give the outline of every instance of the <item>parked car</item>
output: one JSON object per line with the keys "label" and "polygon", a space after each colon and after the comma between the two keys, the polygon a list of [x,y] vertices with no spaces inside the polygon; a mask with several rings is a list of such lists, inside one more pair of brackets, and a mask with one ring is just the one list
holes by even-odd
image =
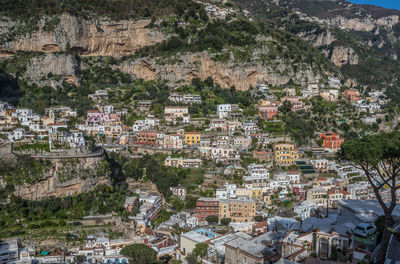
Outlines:
{"label": "parked car", "polygon": [[375,225],[367,223],[361,223],[357,225],[354,231],[354,234],[359,236],[366,237],[367,237],[375,233],[377,229]]}

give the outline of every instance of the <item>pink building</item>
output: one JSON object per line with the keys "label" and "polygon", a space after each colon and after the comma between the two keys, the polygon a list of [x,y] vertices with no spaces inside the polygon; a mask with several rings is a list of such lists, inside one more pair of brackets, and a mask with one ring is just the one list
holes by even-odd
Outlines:
{"label": "pink building", "polygon": [[214,118],[216,119],[211,119],[210,126],[211,129],[213,130],[222,129],[220,130],[226,132],[228,128],[226,120],[224,119]]}
{"label": "pink building", "polygon": [[276,106],[259,106],[259,116],[266,120],[270,120],[275,118],[275,117],[278,113],[278,107]]}
{"label": "pink building", "polygon": [[295,111],[303,108],[303,106],[302,102],[298,97],[290,96],[286,96],[281,99],[281,103],[285,103],[283,102],[288,101],[292,104],[292,111]]}
{"label": "pink building", "polygon": [[91,110],[87,112],[86,126],[87,125],[98,125],[102,124],[113,125],[121,125],[120,120],[121,120],[119,115],[111,113],[112,114],[107,113],[103,113],[93,110]]}
{"label": "pink building", "polygon": [[86,125],[89,126],[89,125],[102,124],[108,122],[112,121],[111,120],[108,113],[101,113],[97,111],[88,111],[87,114]]}

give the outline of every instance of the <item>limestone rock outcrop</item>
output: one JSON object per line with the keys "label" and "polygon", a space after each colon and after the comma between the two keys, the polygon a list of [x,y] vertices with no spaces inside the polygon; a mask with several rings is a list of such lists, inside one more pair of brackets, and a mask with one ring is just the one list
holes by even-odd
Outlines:
{"label": "limestone rock outcrop", "polygon": [[[79,80],[77,76],[80,70],[80,60],[75,56],[62,53],[45,53],[34,57],[30,60],[26,67],[26,70],[23,77],[31,84],[34,83],[40,86],[48,85],[55,88],[59,85],[64,81],[75,84],[75,85],[79,85]],[[40,78],[43,77],[47,77],[51,76],[55,78]]]}
{"label": "limestone rock outcrop", "polygon": [[158,65],[154,59],[140,59],[124,61],[120,66],[116,66],[123,72],[131,74],[134,78],[142,78],[146,80],[157,79],[162,79],[169,80],[171,84],[178,83],[188,83],[194,78],[206,79],[208,77],[212,77],[215,83],[219,84],[222,88],[229,88],[234,85],[238,90],[247,90],[251,86],[255,87],[258,83],[267,83],[276,86],[288,83],[291,78],[294,82],[306,84],[309,81],[314,82],[322,78],[309,67],[295,71],[291,66],[282,62],[278,66],[264,65],[260,62],[244,63],[239,64],[232,62],[223,63],[214,61],[206,51],[201,53],[193,53],[179,56],[180,61],[173,64]]}
{"label": "limestone rock outcrop", "polygon": [[163,40],[166,37],[160,32],[147,27],[151,21],[147,20],[140,20],[136,21],[124,20],[116,22],[105,18],[100,18],[89,20],[72,16],[68,14],[64,14],[58,17],[58,23],[50,30],[46,29],[46,24],[50,18],[43,18],[38,25],[38,29],[20,36],[21,30],[18,29],[18,23],[8,20],[1,23],[0,37],[7,36],[15,36],[11,39],[7,38],[0,43],[0,55],[7,56],[21,51],[30,52],[42,52],[73,51],[79,54],[89,56],[121,56],[133,54],[138,49],[145,46],[153,45]]}
{"label": "limestone rock outcrop", "polygon": [[60,159],[52,160],[52,167],[44,174],[42,179],[32,184],[16,185],[14,194],[24,199],[37,200],[52,196],[59,197],[73,195],[92,190],[97,184],[110,184],[107,175],[102,175],[90,176],[87,174],[92,174],[100,165],[103,160],[103,156],[93,157],[74,159]]}

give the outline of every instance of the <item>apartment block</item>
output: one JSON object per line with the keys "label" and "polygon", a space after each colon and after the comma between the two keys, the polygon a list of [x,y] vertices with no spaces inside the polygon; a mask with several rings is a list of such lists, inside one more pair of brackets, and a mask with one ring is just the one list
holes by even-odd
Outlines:
{"label": "apartment block", "polygon": [[276,143],[278,144],[274,144],[273,148],[274,152],[274,161],[279,165],[291,165],[295,163],[299,158],[299,154],[297,148],[294,144],[286,143]]}

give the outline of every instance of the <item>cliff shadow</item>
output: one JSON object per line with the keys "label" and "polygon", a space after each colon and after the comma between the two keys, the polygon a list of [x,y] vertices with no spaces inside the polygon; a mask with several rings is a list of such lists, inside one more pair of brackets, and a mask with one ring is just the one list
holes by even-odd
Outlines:
{"label": "cliff shadow", "polygon": [[18,84],[17,78],[1,70],[0,71],[0,99],[1,101],[5,101],[11,103],[15,105],[18,105],[21,95],[22,97],[22,92]]}

